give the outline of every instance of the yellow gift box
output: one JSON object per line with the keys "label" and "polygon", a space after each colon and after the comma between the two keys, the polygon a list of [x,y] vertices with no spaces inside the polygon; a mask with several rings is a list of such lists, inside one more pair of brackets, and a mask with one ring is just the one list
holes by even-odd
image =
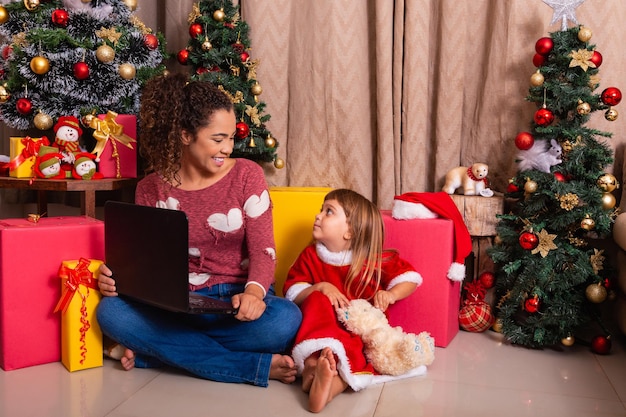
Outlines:
{"label": "yellow gift box", "polygon": [[59,276],[62,280],[62,294],[54,312],[62,311],[61,328],[61,361],[70,372],[85,369],[103,366],[103,341],[102,333],[96,318],[96,308],[102,296],[97,289],[97,270],[104,261],[81,258],[80,260],[63,261],[59,270]]}
{"label": "yellow gift box", "polygon": [[316,215],[320,212],[325,195],[333,188],[317,187],[270,187],[270,195],[273,206],[273,221],[277,260],[275,276],[275,288],[278,295],[283,295],[282,290],[289,269],[297,257],[306,246],[312,242],[312,230]]}
{"label": "yellow gift box", "polygon": [[45,137],[38,138],[24,137],[10,137],[10,154],[9,173],[10,177],[23,178],[31,178],[35,176],[34,171],[34,163],[40,147],[43,145],[49,145],[49,140]]}

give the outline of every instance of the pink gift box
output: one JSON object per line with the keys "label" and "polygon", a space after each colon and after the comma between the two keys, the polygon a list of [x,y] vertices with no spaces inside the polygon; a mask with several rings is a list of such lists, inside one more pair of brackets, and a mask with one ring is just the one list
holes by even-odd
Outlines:
{"label": "pink gift box", "polygon": [[[106,144],[98,162],[98,171],[106,178],[137,178],[137,142],[130,142],[132,148],[127,146],[110,136]],[[136,116],[132,115],[116,115],[115,122],[123,127],[123,133],[134,139],[137,137],[136,132],[137,127],[136,122]],[[99,114],[98,119],[105,120],[107,115]],[[113,155],[116,148],[118,156]]]}
{"label": "pink gift box", "polygon": [[458,316],[460,305],[460,283],[451,281],[446,275],[453,261],[454,236],[453,221],[446,219],[421,219],[397,220],[392,217],[390,211],[382,211],[385,227],[385,247],[397,249],[401,257],[411,263],[422,276],[423,282],[411,296],[391,306],[388,311],[389,322],[393,326],[400,326],[407,332],[418,333],[425,330],[434,337],[436,346],[445,348],[459,331]]}
{"label": "pink gift box", "polygon": [[61,262],[67,259],[87,258],[96,259],[104,259],[104,222],[85,216],[43,218],[36,223],[23,219],[0,219],[0,367],[7,371],[20,368],[58,361],[61,359],[61,316],[53,311],[61,295],[58,273]]}

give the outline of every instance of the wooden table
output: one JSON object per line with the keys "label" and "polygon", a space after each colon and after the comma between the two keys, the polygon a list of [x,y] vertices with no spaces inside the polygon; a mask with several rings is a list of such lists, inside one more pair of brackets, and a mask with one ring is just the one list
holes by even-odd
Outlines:
{"label": "wooden table", "polygon": [[41,214],[47,213],[47,191],[74,191],[81,192],[81,214],[95,218],[96,208],[96,199],[95,195],[96,191],[107,191],[120,189],[126,187],[136,185],[137,178],[108,178],[96,180],[59,180],[27,178],[0,177],[0,188],[27,189],[38,191],[38,213]]}

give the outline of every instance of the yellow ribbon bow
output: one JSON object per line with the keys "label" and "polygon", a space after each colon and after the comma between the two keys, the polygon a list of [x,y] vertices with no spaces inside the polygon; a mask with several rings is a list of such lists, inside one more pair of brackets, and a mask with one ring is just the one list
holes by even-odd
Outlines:
{"label": "yellow ribbon bow", "polygon": [[103,120],[98,118],[93,118],[90,123],[90,127],[95,130],[93,136],[97,141],[96,145],[92,152],[96,155],[98,161],[110,137],[131,149],[133,149],[132,142],[136,142],[136,140],[129,136],[123,133],[123,126],[115,121],[118,115],[116,112],[108,111]]}

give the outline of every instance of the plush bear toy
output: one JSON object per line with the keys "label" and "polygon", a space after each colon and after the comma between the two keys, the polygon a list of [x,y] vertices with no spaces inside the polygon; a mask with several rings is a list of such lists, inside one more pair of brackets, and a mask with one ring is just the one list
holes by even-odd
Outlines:
{"label": "plush bear toy", "polygon": [[469,167],[464,167],[462,166],[454,168],[447,173],[445,179],[445,184],[441,190],[449,194],[454,194],[456,189],[461,188],[464,195],[485,195],[488,188],[486,188],[488,171],[488,165],[481,163],[475,163]]}
{"label": "plush bear toy", "polygon": [[338,320],[351,332],[361,337],[365,346],[365,354],[368,360],[377,371],[384,375],[401,375],[422,365],[430,365],[434,359],[434,339],[426,332],[422,332],[418,335],[411,333],[405,333],[399,326],[393,327],[389,324],[385,313],[375,307],[366,300],[357,299],[352,301],[348,307],[337,310]]}

